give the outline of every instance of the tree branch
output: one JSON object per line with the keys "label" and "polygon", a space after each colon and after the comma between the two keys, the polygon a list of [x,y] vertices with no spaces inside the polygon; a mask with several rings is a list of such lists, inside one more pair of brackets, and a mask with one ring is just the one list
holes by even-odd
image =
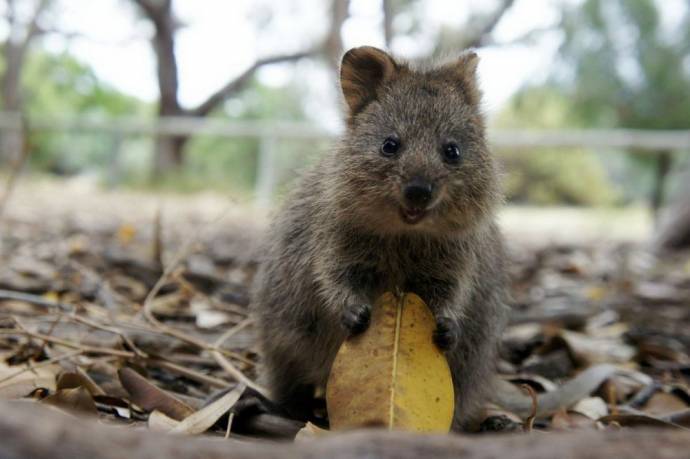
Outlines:
{"label": "tree branch", "polygon": [[391,0],[383,0],[382,3],[383,20],[383,24],[384,40],[386,48],[390,49],[393,37],[393,27],[394,11],[394,7]]}
{"label": "tree branch", "polygon": [[475,32],[472,36],[468,38],[465,47],[468,48],[475,48],[483,46],[490,37],[494,30],[501,20],[514,4],[514,0],[503,0],[501,4]]}
{"label": "tree branch", "polygon": [[331,11],[331,19],[328,33],[324,40],[322,45],[329,63],[333,69],[337,69],[340,63],[340,59],[343,53],[342,26],[349,16],[350,0],[332,0]]}
{"label": "tree branch", "polygon": [[40,17],[49,5],[50,0],[40,0],[38,3],[29,23],[24,41],[23,46],[27,47],[31,40],[41,33],[41,28],[39,22]]}
{"label": "tree branch", "polygon": [[171,7],[171,0],[166,0],[159,2],[148,0],[131,0],[136,4],[137,4],[145,15],[150,19],[154,21],[159,17],[163,11]]}
{"label": "tree branch", "polygon": [[203,102],[193,109],[187,110],[186,114],[190,116],[202,117],[206,116],[217,107],[232,94],[243,88],[251,79],[259,68],[268,65],[277,63],[295,61],[313,54],[314,51],[306,51],[292,54],[279,55],[263,58],[258,60],[238,76],[228,82],[211,95]]}

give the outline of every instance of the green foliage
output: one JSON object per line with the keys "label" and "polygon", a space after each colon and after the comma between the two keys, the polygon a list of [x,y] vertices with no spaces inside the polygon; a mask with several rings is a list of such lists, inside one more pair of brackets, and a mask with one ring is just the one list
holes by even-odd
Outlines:
{"label": "green foliage", "polygon": [[652,0],[586,0],[582,6],[565,9],[563,22],[564,40],[560,50],[560,57],[572,74],[556,80],[570,98],[570,111],[583,126],[659,129],[687,128],[690,123],[690,73],[682,64],[690,52],[690,12],[686,11],[676,32],[665,30],[660,20],[659,3]]}
{"label": "green foliage", "polygon": [[[30,55],[26,63],[23,78],[23,90],[24,110],[30,118],[46,116],[66,117],[80,115],[106,118],[113,116],[137,116],[145,113],[151,109],[135,98],[123,94],[100,81],[89,67],[68,54],[53,54],[42,52],[35,52]],[[67,173],[92,168],[101,168],[113,159],[109,158],[113,152],[114,140],[102,134],[77,134],[66,132],[42,132],[31,136],[32,155],[31,163],[34,168],[62,173]]]}
{"label": "green foliage", "polygon": [[29,115],[43,116],[48,115],[68,116],[72,115],[109,116],[134,116],[146,113],[147,107],[135,98],[124,94],[107,85],[98,78],[90,67],[68,54],[53,54],[42,52],[34,52],[28,58],[23,77],[25,109]]}
{"label": "green foliage", "polygon": [[[501,125],[512,127],[559,127],[663,129],[688,129],[690,125],[690,72],[687,66],[690,49],[690,9],[686,7],[684,16],[677,19],[678,25],[673,31],[663,26],[660,16],[661,3],[653,0],[586,0],[576,5],[564,3],[562,14],[563,41],[559,51],[559,60],[548,84],[538,88],[527,88],[515,97],[511,106],[500,119]],[[656,156],[635,152],[624,156],[615,152],[581,153],[577,156],[561,151],[562,167],[558,169],[558,160],[547,158],[547,152],[525,154],[518,160],[515,153],[509,154],[508,163],[516,169],[507,181],[508,191],[517,199],[543,201],[549,188],[567,202],[573,202],[573,189],[567,192],[556,183],[565,184],[565,177],[574,169],[581,169],[579,184],[576,203],[609,202],[615,194],[605,191],[604,183],[607,175],[617,183],[618,199],[626,201],[643,199],[653,186]],[[595,169],[595,163],[603,164],[608,173]],[[552,188],[545,181],[547,176],[551,178]],[[525,186],[524,181],[531,181],[531,187]],[[577,164],[572,161],[584,161],[588,162]]]}
{"label": "green foliage", "polygon": [[[258,160],[261,146],[258,139],[228,139],[206,136],[197,136],[192,138],[186,148],[185,165],[183,171],[167,177],[156,186],[166,188],[192,190],[200,190],[212,188],[228,191],[241,196],[247,196],[253,192],[257,177]],[[254,80],[249,87],[236,96],[231,98],[212,117],[236,121],[265,121],[270,125],[270,120],[291,121],[302,121],[306,119],[302,108],[300,94],[294,87],[271,87],[265,86]],[[295,177],[295,169],[299,169],[312,160],[318,150],[316,145],[299,142],[290,142],[283,139],[269,148],[275,149],[273,165],[277,176],[277,188],[281,187]]]}
{"label": "green foliage", "polygon": [[[619,198],[617,190],[612,184],[598,155],[581,149],[542,149],[529,151],[517,150],[507,150],[499,152],[505,171],[503,183],[507,197],[511,202],[545,205],[563,204],[576,205],[606,205],[615,203]],[[511,129],[534,128],[547,129],[573,125],[568,109],[568,100],[557,88],[548,86],[525,89],[515,96],[507,108],[495,121],[498,126]]]}

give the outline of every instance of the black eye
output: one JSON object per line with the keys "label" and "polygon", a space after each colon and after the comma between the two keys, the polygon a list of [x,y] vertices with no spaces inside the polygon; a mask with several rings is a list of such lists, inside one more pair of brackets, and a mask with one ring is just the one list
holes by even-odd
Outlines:
{"label": "black eye", "polygon": [[444,145],[442,149],[442,153],[444,161],[450,164],[457,164],[461,159],[461,152],[459,146],[453,142],[449,142]]}
{"label": "black eye", "polygon": [[397,153],[400,148],[400,141],[393,137],[387,137],[381,146],[381,154],[386,157],[392,157]]}

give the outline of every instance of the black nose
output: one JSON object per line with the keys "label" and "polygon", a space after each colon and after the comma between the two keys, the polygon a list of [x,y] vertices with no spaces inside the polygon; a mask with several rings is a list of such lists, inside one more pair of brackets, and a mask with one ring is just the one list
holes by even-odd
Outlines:
{"label": "black nose", "polygon": [[429,204],[432,198],[433,188],[432,184],[424,180],[416,178],[408,182],[404,188],[403,193],[404,198],[407,204],[414,207],[422,208]]}

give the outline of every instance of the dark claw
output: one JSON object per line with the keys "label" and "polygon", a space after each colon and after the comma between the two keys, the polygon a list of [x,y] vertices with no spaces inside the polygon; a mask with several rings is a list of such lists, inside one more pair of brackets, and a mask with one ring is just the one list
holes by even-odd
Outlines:
{"label": "dark claw", "polygon": [[436,329],[433,334],[433,340],[437,347],[443,351],[446,351],[452,348],[458,340],[459,336],[459,331],[455,323],[452,319],[445,317],[439,317],[436,322]]}
{"label": "dark claw", "polygon": [[367,304],[357,304],[353,305],[348,305],[342,315],[341,320],[344,327],[350,334],[351,337],[363,333],[369,327],[371,316],[371,306]]}

